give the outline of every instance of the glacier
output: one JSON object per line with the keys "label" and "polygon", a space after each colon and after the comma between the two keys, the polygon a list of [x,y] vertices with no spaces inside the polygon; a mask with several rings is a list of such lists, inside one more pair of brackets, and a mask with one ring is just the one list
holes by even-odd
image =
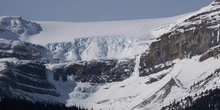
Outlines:
{"label": "glacier", "polygon": [[151,41],[137,40],[139,39],[130,38],[122,36],[94,36],[90,37],[76,38],[71,42],[51,43],[47,44],[46,47],[47,48],[54,54],[54,58],[56,59],[60,59],[62,61],[78,61],[83,60],[87,61],[97,59],[121,59],[125,58],[132,57],[145,51],[148,47]]}

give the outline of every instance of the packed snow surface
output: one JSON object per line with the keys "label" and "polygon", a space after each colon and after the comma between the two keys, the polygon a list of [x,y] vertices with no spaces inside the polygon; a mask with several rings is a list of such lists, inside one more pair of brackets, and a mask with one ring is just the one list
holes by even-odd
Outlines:
{"label": "packed snow surface", "polygon": [[[214,73],[216,69],[219,69],[220,59],[211,58],[203,62],[199,61],[200,56],[196,56],[191,59],[176,60],[170,63],[176,64],[173,67],[145,77],[137,77],[134,75],[127,79],[121,82],[116,82],[100,85],[95,84],[91,85],[88,83],[77,83],[75,89],[69,94],[69,98],[67,101],[67,105],[74,105],[72,104],[82,105],[88,108],[108,110],[111,109],[121,109],[119,110],[125,109],[129,110],[133,108],[138,110],[151,109],[155,109],[155,110],[159,109],[163,106],[167,105],[175,100],[180,100],[188,95],[192,95],[200,93],[205,90],[214,88],[220,84],[220,80],[216,76],[215,80],[208,82],[201,88],[191,92],[190,88],[193,84],[205,79],[205,78]],[[164,99],[159,97],[165,93],[167,89],[163,89],[165,85],[166,86],[171,86],[171,91]],[[136,106],[146,100],[152,101],[143,108]],[[158,78],[162,75],[166,75],[161,79],[156,80],[158,81],[153,82],[149,82],[151,78]],[[175,81],[175,85],[167,85],[172,79]],[[139,56],[137,56],[136,64],[137,68],[139,64]],[[135,69],[134,74],[138,73]],[[156,98],[151,99],[153,95]]]}
{"label": "packed snow surface", "polygon": [[44,44],[56,42],[62,42],[71,41],[75,38],[78,38],[92,36],[120,36],[131,37],[139,39],[143,39],[148,40],[159,36],[153,36],[151,35],[151,31],[152,29],[157,27],[168,23],[173,22],[185,15],[181,15],[175,17],[165,18],[149,19],[137,20],[119,21],[115,21],[95,22],[55,22],[41,21],[37,21],[38,24],[40,24],[43,30],[41,33],[33,36],[29,39],[25,39],[28,41],[38,44]]}
{"label": "packed snow surface", "polygon": [[[181,15],[174,17],[167,18],[147,19],[139,20],[117,21],[93,22],[57,22],[37,21],[38,24],[40,24],[43,30],[40,34],[33,35],[28,38],[22,40],[28,41],[32,43],[46,45],[47,48],[53,52],[55,58],[57,58],[61,60],[70,61],[88,60],[95,59],[120,59],[134,56],[140,54],[148,49],[149,45],[155,38],[159,37],[159,34],[153,34],[158,32],[152,30],[160,25],[164,25],[168,23],[173,22],[185,15]],[[163,31],[159,33],[163,34]]]}

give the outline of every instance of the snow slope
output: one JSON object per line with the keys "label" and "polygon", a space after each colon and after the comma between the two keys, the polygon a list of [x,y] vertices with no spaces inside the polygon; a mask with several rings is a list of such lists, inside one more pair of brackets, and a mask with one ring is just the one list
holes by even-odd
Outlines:
{"label": "snow slope", "polygon": [[41,26],[43,30],[40,34],[33,35],[26,39],[21,39],[29,42],[37,44],[47,45],[46,47],[54,53],[54,58],[57,59],[68,61],[88,60],[95,59],[110,59],[108,58],[118,59],[130,57],[140,54],[148,49],[149,44],[153,41],[151,40],[160,36],[151,33],[154,33],[153,29],[157,27],[174,21],[186,15],[181,15],[176,17],[164,18],[150,19],[140,20],[118,21],[94,22],[70,23],[72,22],[55,22],[37,21]]}
{"label": "snow slope", "polygon": [[[103,84],[95,84],[76,82],[72,82],[74,86],[73,90],[68,94],[67,101],[67,106],[75,105],[79,105],[88,108],[107,110],[112,109],[118,109],[122,110],[124,109],[128,110],[133,109],[138,110],[153,109],[157,110],[166,105],[171,104],[174,100],[178,101],[188,96],[193,96],[202,92],[209,89],[213,89],[220,84],[219,77],[220,73],[217,73],[213,80],[207,82],[200,88],[196,88],[192,89],[191,86],[196,83],[205,79],[212,74],[218,69],[219,69],[220,59],[210,58],[203,62],[199,61],[200,56],[197,56],[190,59],[188,58],[181,60],[176,60],[168,63],[165,65],[170,65],[175,64],[172,67],[151,75],[143,77],[139,77],[136,69],[139,65],[139,55],[136,58],[136,65],[133,76],[121,82],[115,82]],[[65,94],[66,83],[69,86],[69,81],[73,81],[74,79],[68,77],[68,81],[65,83],[58,81],[53,81],[53,83],[59,83],[58,86],[59,90],[65,92],[60,94]],[[169,94],[165,94],[167,90],[171,90]],[[144,101],[151,101],[145,104]],[[153,82],[152,79],[157,79]],[[160,97],[164,95],[167,97]],[[50,80],[51,78],[54,76],[50,76]],[[190,75],[192,77],[187,77]]]}
{"label": "snow slope", "polygon": [[26,41],[30,41],[32,43],[40,44],[44,44],[58,42],[66,42],[71,41],[75,38],[78,38],[92,36],[120,36],[131,37],[139,39],[143,39],[148,40],[159,36],[152,36],[150,32],[151,32],[152,29],[162,25],[168,23],[175,21],[185,15],[181,15],[175,17],[165,18],[149,19],[137,20],[119,21],[115,21],[95,22],[57,22],[39,21],[35,21],[39,24],[40,24],[43,30],[41,33],[33,36],[32,35],[30,39],[26,39]]}
{"label": "snow slope", "polygon": [[[183,59],[177,59],[173,61],[166,62],[165,64],[160,64],[160,66],[166,66],[170,65],[170,67],[162,70],[153,74],[143,77],[139,77],[134,74],[138,74],[139,60],[138,61],[139,56],[136,56],[136,63],[133,76],[121,82],[116,82],[104,84],[101,84],[97,86],[90,85],[87,83],[80,83],[79,81],[73,91],[69,94],[69,98],[67,102],[68,106],[75,104],[83,106],[88,108],[109,110],[110,109],[117,109],[121,110],[125,109],[148,110],[159,110],[164,106],[168,105],[174,101],[174,100],[179,101],[184,98],[188,96],[195,96],[195,95],[210,89],[219,88],[220,82],[220,71],[220,62],[219,55],[216,57],[211,57],[201,62],[200,59],[202,55],[199,55],[191,57],[187,57]],[[214,7],[213,8],[214,4],[212,4],[192,14],[177,21],[177,22],[162,26],[162,28],[154,31],[158,33],[154,36],[156,36],[178,29],[178,27],[191,25],[196,24],[200,24],[202,20],[207,19],[212,19],[213,13],[205,13],[219,8],[219,6]],[[93,88],[94,87],[95,91],[89,92],[81,91],[77,88]],[[201,14],[200,19],[195,18],[195,21],[190,21],[192,20],[187,18],[191,18],[194,15]],[[214,12],[214,18],[219,20],[219,11]],[[216,28],[219,30],[219,23],[218,21]],[[178,30],[181,32],[185,32],[185,30]],[[219,37],[219,33],[218,35],[215,37]],[[157,64],[153,66],[158,66]],[[216,20],[210,21],[212,22]]]}
{"label": "snow slope", "polygon": [[[151,33],[152,36],[157,36],[157,37],[169,32],[171,32],[178,28],[190,26],[197,24],[197,25],[203,23],[203,20],[207,20],[208,22],[206,23],[212,24],[212,23],[216,25],[212,25],[209,27],[207,27],[212,29],[216,28],[219,28],[220,24],[217,22],[220,18],[219,13],[220,15],[220,12],[218,11],[220,7],[219,2],[215,2],[215,1],[209,5],[200,9],[200,10],[187,14],[184,16],[183,16],[177,20],[174,21],[176,22],[171,22],[165,25],[163,25],[152,30]],[[196,28],[194,27],[190,27],[190,28],[185,30],[181,29],[177,30],[182,33],[186,31],[194,30]]]}

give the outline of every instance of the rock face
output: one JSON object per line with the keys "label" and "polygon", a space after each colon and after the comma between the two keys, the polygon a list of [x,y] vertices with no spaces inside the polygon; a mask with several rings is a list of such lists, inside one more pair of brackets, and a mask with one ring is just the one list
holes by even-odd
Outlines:
{"label": "rock face", "polygon": [[[0,62],[4,67],[5,68],[0,71],[0,96],[3,97],[16,97],[29,98],[34,97],[26,94],[25,96],[25,93],[42,94],[55,96],[59,96],[59,94],[56,89],[54,85],[50,84],[47,79],[46,68],[41,64],[37,63],[19,62],[22,64],[17,64],[14,62],[2,61],[4,62]],[[14,61],[17,59],[13,59]]]}
{"label": "rock face", "polygon": [[135,63],[133,59],[129,59],[131,60],[120,61],[116,60],[95,60],[87,62],[83,61],[79,63],[74,63],[60,68],[56,68],[52,69],[52,70],[54,74],[54,80],[59,80],[60,76],[64,82],[65,80],[66,82],[68,74],[69,75],[74,75],[76,81],[84,82],[101,83],[108,83],[112,82],[121,81],[130,77],[134,70]]}
{"label": "rock face", "polygon": [[[0,35],[1,38],[6,38],[6,40],[8,36],[4,36],[6,35],[4,33],[2,36],[1,31],[6,31],[9,32],[16,34],[20,36],[21,35],[29,36],[31,35],[38,34],[41,30],[42,32],[42,29],[40,25],[36,23],[28,21],[25,20],[20,17],[14,17],[2,16],[4,17],[0,17],[0,29],[1,29],[0,33],[1,37]],[[15,40],[14,38],[13,40]]]}
{"label": "rock face", "polygon": [[[181,23],[175,25],[171,31],[165,34],[158,38],[156,42],[153,42],[150,46],[150,50],[145,53],[142,54],[141,59],[141,71],[142,69],[140,76],[144,76],[150,74],[149,72],[149,68],[154,68],[154,66],[160,64],[164,64],[168,61],[171,61],[178,58],[180,59],[197,55],[201,55],[207,51],[212,47],[219,45],[219,41],[220,37],[219,33],[220,29],[219,24],[220,26],[220,12],[219,1],[215,1],[217,2],[214,2],[209,6],[210,10],[203,12],[201,12],[185,20]],[[210,55],[209,57],[213,56],[214,55]]]}
{"label": "rock face", "polygon": [[220,48],[219,46],[215,46],[217,47],[214,47],[210,49],[199,58],[201,59],[199,59],[201,62],[211,57],[219,58]]}
{"label": "rock face", "polygon": [[215,0],[215,2],[220,2],[220,0]]}
{"label": "rock face", "polygon": [[0,41],[0,58],[17,58],[23,60],[39,60],[43,58],[49,58],[50,54],[51,55],[50,51],[49,51],[42,46],[38,45],[36,45],[29,43],[16,40],[14,41],[10,40],[6,40],[2,39]]}

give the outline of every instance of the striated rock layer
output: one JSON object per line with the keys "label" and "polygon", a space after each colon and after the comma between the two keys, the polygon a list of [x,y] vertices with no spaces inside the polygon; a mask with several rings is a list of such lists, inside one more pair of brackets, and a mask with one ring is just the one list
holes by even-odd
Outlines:
{"label": "striated rock layer", "polygon": [[165,64],[167,61],[171,61],[177,59],[177,58],[182,59],[187,57],[191,57],[196,55],[200,55],[204,53],[210,49],[211,48],[216,48],[214,52],[207,54],[203,57],[202,56],[201,61],[210,57],[215,56],[220,52],[217,51],[218,49],[220,34],[219,35],[220,27],[220,8],[219,1],[215,1],[208,7],[206,7],[210,9],[207,11],[202,11],[186,19],[182,22],[181,23],[177,23],[169,32],[162,35],[161,37],[157,38],[157,41],[152,43],[149,48],[150,48],[147,52],[142,54],[141,59],[141,71],[142,69],[140,76],[144,76],[149,74],[153,72],[148,72],[146,68],[152,68],[157,69],[153,66],[163,63]]}

